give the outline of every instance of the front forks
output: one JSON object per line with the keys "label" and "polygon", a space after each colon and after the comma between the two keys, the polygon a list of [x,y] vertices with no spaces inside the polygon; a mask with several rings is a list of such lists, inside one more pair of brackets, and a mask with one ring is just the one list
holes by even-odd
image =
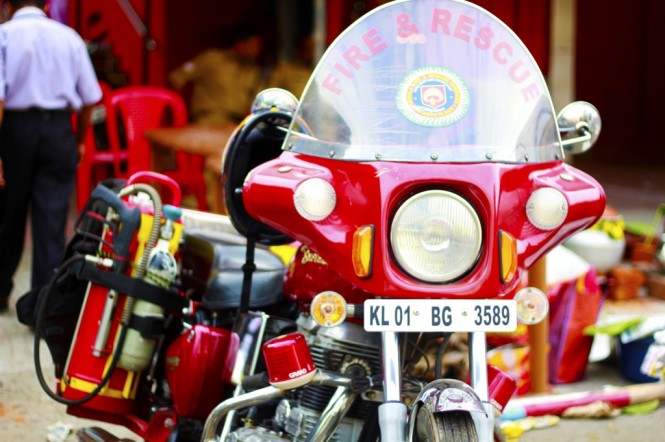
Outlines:
{"label": "front forks", "polygon": [[469,361],[471,386],[481,401],[485,412],[485,416],[473,416],[480,441],[488,441],[493,440],[494,426],[494,408],[490,402],[489,393],[489,383],[487,367],[487,357],[486,336],[486,332],[474,332],[469,334]]}
{"label": "front forks", "polygon": [[378,407],[379,418],[379,422],[381,433],[381,440],[388,442],[404,442],[406,438],[407,409],[405,405],[402,401],[401,390],[401,384],[402,380],[401,371],[402,367],[400,359],[400,351],[397,332],[392,332],[384,331],[382,334],[382,363],[384,398],[384,403]]}
{"label": "front forks", "polygon": [[[401,392],[402,383],[400,352],[397,332],[382,332],[382,362],[384,397],[384,403],[379,406],[379,421],[382,441],[395,442],[413,441],[413,434],[414,422],[410,422],[408,438],[406,433],[407,423],[407,409],[402,401]],[[472,393],[464,397],[471,397],[470,403],[459,403],[459,410],[472,411],[478,411],[471,414],[474,420],[479,440],[484,441],[493,440],[494,415],[493,408],[489,400],[487,367],[486,362],[486,336],[484,332],[469,333],[469,361]],[[444,394],[446,387],[453,384],[436,381],[430,385],[434,388],[440,388],[439,394],[431,394],[423,397],[421,405],[416,401],[416,406],[424,406],[429,407],[435,412],[446,412],[451,408],[441,409],[438,400]],[[411,420],[415,419],[416,413],[411,413]]]}

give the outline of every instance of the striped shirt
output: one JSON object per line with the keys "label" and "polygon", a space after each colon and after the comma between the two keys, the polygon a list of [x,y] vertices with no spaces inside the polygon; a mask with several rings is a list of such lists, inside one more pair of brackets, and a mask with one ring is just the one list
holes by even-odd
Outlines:
{"label": "striped shirt", "polygon": [[75,30],[47,17],[41,9],[29,6],[20,8],[9,21],[0,25],[0,100],[4,100],[5,110],[19,110],[31,108],[79,110],[83,105],[92,105],[101,99],[102,94],[85,44]]}

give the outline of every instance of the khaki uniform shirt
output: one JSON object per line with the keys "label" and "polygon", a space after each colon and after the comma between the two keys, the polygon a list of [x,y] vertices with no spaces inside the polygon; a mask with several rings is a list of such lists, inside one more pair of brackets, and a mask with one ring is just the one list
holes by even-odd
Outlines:
{"label": "khaki uniform shirt", "polygon": [[285,89],[292,93],[297,97],[300,98],[307,83],[312,73],[312,68],[308,67],[303,64],[290,62],[279,62],[271,72],[269,77],[267,87],[277,87]]}
{"label": "khaki uniform shirt", "polygon": [[189,82],[193,83],[193,91],[190,106],[190,114],[194,122],[215,125],[230,123],[237,123],[250,113],[252,104],[258,92],[263,88],[260,65],[240,60],[233,50],[210,49],[203,52],[190,61],[184,64],[172,72],[169,76],[169,80],[174,87],[179,89]]}

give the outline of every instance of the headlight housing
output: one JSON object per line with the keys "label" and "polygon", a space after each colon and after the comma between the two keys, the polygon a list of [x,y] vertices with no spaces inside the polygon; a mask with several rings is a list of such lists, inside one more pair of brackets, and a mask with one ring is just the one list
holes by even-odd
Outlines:
{"label": "headlight housing", "polygon": [[452,281],[462,276],[474,266],[480,253],[482,242],[482,232],[480,220],[476,212],[469,202],[452,192],[443,190],[429,190],[417,194],[407,199],[396,212],[391,227],[391,244],[394,255],[400,267],[413,278],[427,282],[444,283]]}

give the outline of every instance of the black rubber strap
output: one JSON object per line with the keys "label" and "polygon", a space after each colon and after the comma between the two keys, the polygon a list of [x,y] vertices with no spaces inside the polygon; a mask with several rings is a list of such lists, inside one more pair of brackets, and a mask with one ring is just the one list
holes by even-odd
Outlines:
{"label": "black rubber strap", "polygon": [[76,273],[78,279],[89,281],[109,288],[128,295],[133,298],[140,299],[171,310],[181,310],[189,305],[187,300],[175,291],[170,291],[148,283],[141,279],[131,277],[121,273],[106,271],[99,268],[94,264],[87,262],[83,262],[82,264]]}
{"label": "black rubber strap", "polygon": [[128,326],[133,329],[137,330],[143,339],[154,339],[164,333],[164,320],[163,316],[141,316],[133,314],[130,319]]}

